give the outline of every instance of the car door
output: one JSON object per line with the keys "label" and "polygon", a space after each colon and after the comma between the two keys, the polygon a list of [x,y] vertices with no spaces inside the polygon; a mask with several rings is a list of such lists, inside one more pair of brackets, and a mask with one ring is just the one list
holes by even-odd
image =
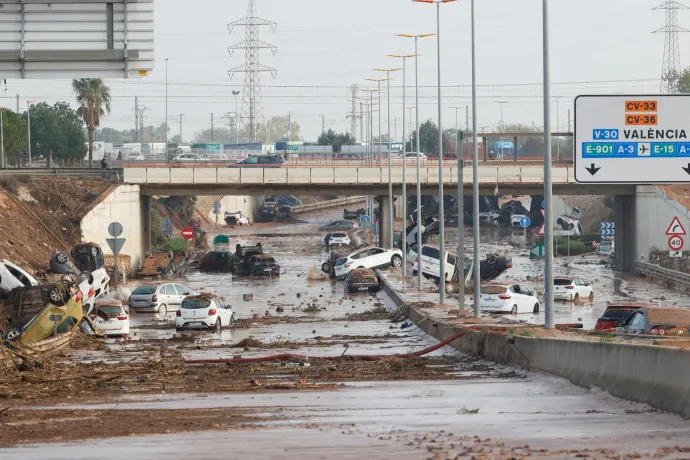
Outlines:
{"label": "car door", "polygon": [[637,311],[626,321],[627,327],[625,332],[632,334],[641,334],[644,329],[644,316],[643,312]]}
{"label": "car door", "polygon": [[174,287],[176,291],[176,299],[175,304],[179,309],[179,307],[186,296],[187,297],[188,295],[192,295],[191,291],[187,288],[186,287],[179,284],[174,284]]}
{"label": "car door", "polygon": [[159,304],[164,304],[167,306],[174,306],[176,301],[177,294],[172,284],[164,284],[161,288],[161,295],[159,295]]}
{"label": "car door", "polygon": [[533,312],[534,308],[535,301],[533,292],[530,289],[523,285],[520,285],[521,299],[521,303],[519,307],[523,312],[529,313]]}

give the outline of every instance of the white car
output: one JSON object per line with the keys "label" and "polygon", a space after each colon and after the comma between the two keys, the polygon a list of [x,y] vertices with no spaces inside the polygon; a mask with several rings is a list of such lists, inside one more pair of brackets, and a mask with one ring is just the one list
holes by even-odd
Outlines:
{"label": "white car", "polygon": [[402,251],[399,249],[386,249],[374,247],[372,248],[365,248],[352,253],[345,257],[338,259],[335,264],[335,274],[337,279],[341,280],[345,279],[350,271],[359,268],[380,268],[389,266],[402,267]]}
{"label": "white car", "polygon": [[5,259],[4,258],[0,264],[0,290],[7,294],[14,289],[19,287],[38,286],[38,281],[21,268]]}
{"label": "white car", "polygon": [[326,237],[329,237],[328,244],[331,245],[349,245],[353,243],[346,233],[338,232],[340,233],[330,233],[326,235],[322,239],[322,244],[326,245]]}
{"label": "white car", "polygon": [[117,336],[128,335],[130,331],[130,325],[129,316],[126,312],[120,300],[110,299],[96,301],[96,305],[91,315],[98,332],[107,336]]}
{"label": "white car", "polygon": [[538,300],[530,289],[523,285],[515,284],[509,284],[495,283],[482,286],[480,293],[480,305],[481,311],[492,313],[509,313],[513,314],[524,313],[539,313],[540,305]]}
{"label": "white car", "polygon": [[594,298],[593,290],[590,283],[578,278],[564,277],[554,277],[554,299],[558,300],[575,301],[580,299],[592,301]]}
{"label": "white car", "polygon": [[[73,262],[77,269],[83,272],[87,272],[91,274],[90,280],[94,291],[94,299],[109,294],[109,285],[110,279],[105,268],[102,249],[98,245],[91,243],[86,243],[74,246],[71,252],[73,258]],[[69,255],[65,253],[58,253],[55,258],[60,264],[65,257],[69,260]]]}
{"label": "white car", "polygon": [[[419,158],[420,162],[428,160],[427,156],[423,153],[411,152],[407,152],[404,156],[406,162],[412,162],[416,163],[417,156]],[[398,156],[390,158],[392,162],[403,162],[403,155]]]}
{"label": "white car", "polygon": [[207,295],[191,296],[186,298],[182,302],[180,309],[176,312],[176,318],[175,322],[177,330],[190,329],[213,329],[220,331],[222,327],[231,325],[234,321],[234,314],[230,306],[226,305],[220,297],[214,297]]}
{"label": "white car", "polygon": [[224,219],[227,225],[231,226],[234,225],[249,225],[249,219],[243,215],[241,211],[234,212],[236,213],[226,212],[224,215]]}
{"label": "white car", "polygon": [[187,162],[207,163],[211,161],[201,156],[191,153],[184,153],[186,154],[179,155],[173,158],[173,162],[184,162],[189,163]]}

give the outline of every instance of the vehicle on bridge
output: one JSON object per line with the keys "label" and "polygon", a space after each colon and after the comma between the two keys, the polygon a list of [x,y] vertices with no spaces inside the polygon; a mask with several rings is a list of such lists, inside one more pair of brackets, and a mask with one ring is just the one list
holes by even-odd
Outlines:
{"label": "vehicle on bridge", "polygon": [[616,327],[615,332],[620,333],[650,335],[684,337],[690,336],[690,309],[677,307],[649,307],[645,306],[635,311],[618,327]]}
{"label": "vehicle on bridge", "polygon": [[362,156],[358,154],[352,153],[338,153],[333,155],[333,160],[355,160],[357,161],[362,160]]}
{"label": "vehicle on bridge", "polygon": [[346,278],[350,271],[360,268],[372,268],[370,269],[389,267],[387,266],[402,267],[402,251],[398,249],[386,249],[374,247],[361,249],[337,260],[335,264],[335,274],[337,279],[342,280]]}
{"label": "vehicle on bridge", "polygon": [[534,294],[530,289],[523,285],[515,283],[493,283],[481,287],[480,304],[481,311],[492,313],[509,313],[513,314],[526,313],[531,313],[535,314],[539,313],[540,305],[538,300]]}
{"label": "vehicle on bridge", "polygon": [[406,152],[403,157],[402,154],[391,158],[391,162],[400,163],[404,161],[407,163],[411,162],[416,164],[417,158],[419,158],[420,162],[429,160],[428,158],[424,153],[418,152],[420,153],[414,152]]}
{"label": "vehicle on bridge", "polygon": [[283,167],[285,164],[285,160],[282,156],[278,155],[254,155],[248,157],[241,161],[234,163],[229,164],[225,166],[226,168],[249,167],[253,166],[265,168],[269,167]]}
{"label": "vehicle on bridge", "polygon": [[193,153],[184,153],[173,158],[173,162],[180,163],[209,163],[210,161],[209,159]]}

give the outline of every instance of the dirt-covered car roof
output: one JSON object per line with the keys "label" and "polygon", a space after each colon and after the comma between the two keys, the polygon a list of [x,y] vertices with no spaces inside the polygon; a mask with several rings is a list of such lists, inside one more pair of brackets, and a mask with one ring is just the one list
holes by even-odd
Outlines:
{"label": "dirt-covered car roof", "polygon": [[212,300],[217,298],[219,297],[215,294],[211,293],[203,293],[196,295],[192,296],[188,296],[183,300]]}

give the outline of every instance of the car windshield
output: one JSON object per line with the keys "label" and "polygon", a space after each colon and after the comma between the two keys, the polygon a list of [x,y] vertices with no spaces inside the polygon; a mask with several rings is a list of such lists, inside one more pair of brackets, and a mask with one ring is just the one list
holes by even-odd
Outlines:
{"label": "car windshield", "polygon": [[347,259],[345,258],[341,258],[336,261],[335,266],[340,266],[344,265],[347,261]]}
{"label": "car windshield", "polygon": [[568,279],[554,279],[554,285],[557,286],[568,286],[572,284],[572,280]]}
{"label": "car windshield", "polygon": [[211,305],[211,300],[193,299],[191,300],[184,300],[181,305],[181,308],[186,309],[202,309],[207,308]]}
{"label": "car windshield", "polygon": [[98,309],[99,310],[111,316],[116,315],[117,315],[122,312],[122,307],[120,306],[115,305],[111,306],[99,306]]}
{"label": "car windshield", "polygon": [[484,294],[490,294],[488,295],[497,294],[502,294],[506,292],[507,292],[507,287],[503,286],[490,285],[488,286],[483,286],[481,289],[481,293]]}
{"label": "car windshield", "polygon": [[344,233],[334,233],[330,236],[333,238],[345,238],[347,235]]}
{"label": "car windshield", "polygon": [[638,307],[630,306],[632,307],[609,307],[605,312],[600,319],[610,321],[618,321],[627,319],[631,313],[638,309]]}
{"label": "car windshield", "polygon": [[156,286],[138,286],[132,293],[132,295],[149,295],[154,294],[156,290]]}

